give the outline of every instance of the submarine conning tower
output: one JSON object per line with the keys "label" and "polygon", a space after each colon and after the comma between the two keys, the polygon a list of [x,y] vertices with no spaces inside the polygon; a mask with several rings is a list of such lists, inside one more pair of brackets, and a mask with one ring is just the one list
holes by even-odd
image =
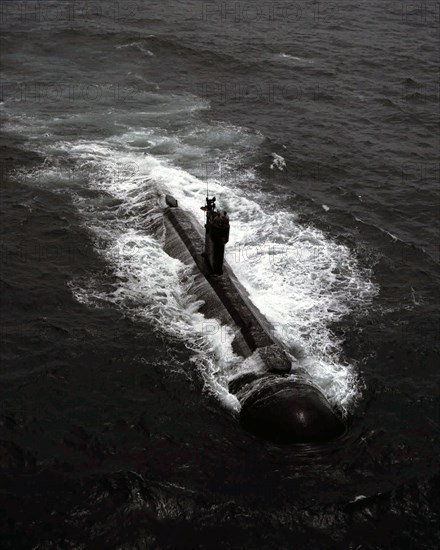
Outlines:
{"label": "submarine conning tower", "polygon": [[221,212],[216,210],[216,199],[215,195],[211,200],[207,195],[206,200],[206,204],[202,209],[206,212],[205,235],[205,246],[204,255],[207,262],[212,273],[220,276],[223,272],[223,266],[225,246],[229,239],[229,232],[230,230],[229,219],[226,211]]}

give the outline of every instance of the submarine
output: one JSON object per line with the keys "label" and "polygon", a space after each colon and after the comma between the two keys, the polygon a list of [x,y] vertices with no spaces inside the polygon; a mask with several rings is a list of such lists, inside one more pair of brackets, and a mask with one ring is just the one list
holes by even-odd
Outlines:
{"label": "submarine", "polygon": [[252,302],[247,293],[224,258],[226,244],[229,240],[230,222],[227,212],[217,210],[215,197],[206,197],[205,205],[200,208],[206,212],[204,229],[191,213],[179,207],[178,202],[172,195],[166,194],[161,200],[165,233],[164,249],[171,256],[192,267],[192,290],[202,304],[199,311],[209,318],[213,318],[233,328],[234,334],[232,345],[233,352],[244,359],[254,358],[258,367],[255,371],[243,373],[229,381],[229,391],[237,397],[241,405],[239,420],[242,427],[253,435],[265,440],[282,444],[297,443],[319,444],[332,441],[345,433],[345,425],[322,393],[314,384],[305,371],[295,366],[295,360],[275,337],[273,327]]}

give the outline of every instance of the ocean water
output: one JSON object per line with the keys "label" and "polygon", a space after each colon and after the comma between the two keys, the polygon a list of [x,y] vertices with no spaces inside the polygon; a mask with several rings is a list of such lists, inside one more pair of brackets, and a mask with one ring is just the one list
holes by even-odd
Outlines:
{"label": "ocean water", "polygon": [[[439,544],[439,278],[439,159],[438,4],[426,2],[249,2],[41,1],[1,3],[2,85],[0,111],[2,117],[0,451],[0,541],[4,548],[306,548],[432,548]],[[232,353],[230,328],[200,313],[188,268],[165,253],[160,197],[168,191],[203,223],[201,208],[207,188],[231,219],[231,237],[225,257],[255,304],[273,325],[276,334],[344,418],[349,429],[342,439],[323,447],[273,445],[254,439],[236,422],[240,404],[228,390],[229,379],[255,366]]]}

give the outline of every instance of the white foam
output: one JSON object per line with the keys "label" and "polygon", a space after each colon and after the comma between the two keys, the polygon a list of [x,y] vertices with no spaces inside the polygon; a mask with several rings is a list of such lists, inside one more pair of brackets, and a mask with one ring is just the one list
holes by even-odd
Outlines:
{"label": "white foam", "polygon": [[312,60],[308,59],[299,57],[284,53],[280,53],[279,56],[283,59],[300,63],[308,64],[312,64],[315,62]]}
{"label": "white foam", "polygon": [[283,171],[286,167],[286,163],[285,160],[282,156],[275,153],[272,153],[273,160],[270,166],[271,171],[272,170],[276,167],[279,171]]}
{"label": "white foam", "polygon": [[[348,248],[329,239],[313,226],[305,227],[297,223],[293,214],[262,208],[260,201],[243,196],[240,190],[226,187],[225,182],[210,181],[211,193],[216,195],[220,204],[232,212],[233,230],[227,253],[227,259],[256,305],[275,327],[276,335],[287,347],[300,355],[300,366],[304,367],[331,401],[346,410],[359,394],[359,388],[354,367],[340,363],[340,344],[330,330],[329,325],[355,309],[370,301],[376,290],[366,275],[360,271],[354,257]],[[119,269],[136,275],[135,287],[144,289],[157,305],[152,309],[144,308],[143,314],[169,335],[179,337],[191,347],[212,355],[206,364],[212,387],[226,392],[228,375],[238,374],[229,341],[223,337],[218,341],[219,333],[209,335],[209,342],[190,339],[190,332],[201,333],[200,328],[206,321],[197,311],[196,297],[185,298],[193,301],[191,306],[182,299],[188,289],[179,287],[178,277],[167,283],[173,288],[180,288],[178,302],[171,295],[163,302],[157,299],[155,291],[164,287],[165,281],[156,281],[149,269],[136,270],[137,262],[141,263],[137,253],[131,259],[117,257]],[[146,175],[159,189],[168,189],[178,200],[181,207],[190,210],[203,221],[203,214],[199,209],[203,182],[187,172],[147,154],[141,159],[137,159],[138,173],[127,178],[101,179],[94,185],[135,206],[141,195]],[[119,155],[119,159],[124,165],[133,160],[133,155]],[[167,262],[165,257],[155,259],[152,269]],[[152,314],[158,307],[163,308],[157,317]],[[95,145],[94,155],[99,152],[103,161],[101,149]],[[112,162],[112,156],[107,154],[107,162]],[[213,367],[222,363],[222,369]],[[144,247],[152,246],[144,241]],[[119,293],[129,292],[123,289]]]}
{"label": "white foam", "polygon": [[320,231],[312,226],[306,227],[297,223],[293,213],[275,211],[252,204],[253,213],[250,222],[248,211],[249,205],[247,201],[241,201],[241,208],[234,213],[233,224],[227,258],[254,303],[273,324],[278,337],[290,349],[300,355],[300,366],[305,367],[330,400],[345,409],[352,403],[359,391],[354,367],[340,363],[341,346],[329,327],[333,322],[338,321],[348,314],[365,306],[377,292],[376,287],[358,266],[355,258],[348,248],[329,239]]}
{"label": "white foam", "polygon": [[[72,194],[86,226],[96,240],[97,250],[113,268],[112,279],[104,284],[98,276],[88,281],[72,281],[72,291],[78,300],[97,306],[104,301],[113,303],[134,318],[147,320],[158,331],[185,344],[193,353],[193,363],[199,368],[208,388],[228,407],[236,411],[239,403],[227,390],[228,380],[241,373],[259,368],[252,358],[244,362],[233,354],[231,347],[232,335],[224,326],[215,331],[203,331],[208,320],[198,312],[199,302],[191,293],[191,280],[187,268],[163,252],[161,236],[153,222],[160,220],[161,212],[157,205],[157,194],[168,190],[177,198],[181,207],[191,211],[203,224],[203,214],[200,210],[206,186],[203,176],[203,164],[207,157],[215,166],[209,182],[210,194],[216,195],[218,205],[229,212],[232,222],[231,240],[227,248],[227,259],[254,303],[274,325],[277,336],[290,351],[298,355],[300,365],[306,368],[315,382],[333,403],[348,411],[360,392],[354,366],[341,363],[341,346],[330,328],[331,323],[368,305],[377,291],[368,274],[360,269],[352,252],[345,246],[330,239],[315,227],[298,224],[294,213],[280,210],[269,203],[267,196],[259,192],[255,173],[248,166],[245,175],[237,178],[236,168],[252,154],[262,137],[232,126],[205,123],[197,120],[197,124],[191,122],[177,134],[156,128],[131,128],[123,134],[104,139],[55,142],[45,150],[50,159],[75,159],[78,174],[68,186],[65,177],[58,178],[59,192]],[[54,190],[57,183],[53,166],[45,165],[34,176]],[[81,192],[84,186],[103,192],[95,199],[85,198]],[[201,105],[186,98],[189,112],[196,112]],[[185,100],[181,98],[178,110],[185,110]],[[192,173],[179,167],[180,162],[190,167]],[[222,167],[221,177],[218,171],[219,162]]]}
{"label": "white foam", "polygon": [[[188,268],[179,261],[170,257],[164,252],[158,239],[148,236],[143,232],[135,229],[113,228],[108,231],[100,225],[91,228],[100,240],[99,251],[114,269],[113,276],[117,282],[110,288],[99,288],[100,282],[94,278],[88,281],[76,281],[72,283],[72,292],[79,301],[88,305],[98,307],[103,302],[112,302],[132,318],[148,320],[157,332],[186,345],[193,352],[192,363],[199,371],[205,382],[205,387],[220,399],[226,407],[234,411],[239,411],[239,401],[227,391],[227,379],[225,373],[230,365],[239,361],[233,353],[230,345],[233,337],[227,330],[209,331],[209,339],[203,329],[208,321],[198,310],[201,303],[191,292],[191,279]],[[230,352],[224,355],[225,347]]]}
{"label": "white foam", "polygon": [[117,46],[116,45],[116,49],[119,49],[134,48],[138,50],[144,54],[150,57],[154,57],[154,53],[144,47],[141,41],[137,41],[133,42]]}

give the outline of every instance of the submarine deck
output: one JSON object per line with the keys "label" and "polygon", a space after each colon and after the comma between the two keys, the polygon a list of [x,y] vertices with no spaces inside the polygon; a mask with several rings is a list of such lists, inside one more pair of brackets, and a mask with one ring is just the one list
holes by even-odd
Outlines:
{"label": "submarine deck", "polygon": [[165,210],[165,214],[179,235],[195,262],[197,266],[219,298],[240,330],[245,341],[251,351],[273,345],[276,343],[262,326],[261,319],[262,315],[254,311],[256,308],[248,301],[243,298],[244,289],[240,291],[234,274],[229,266],[225,262],[223,275],[213,275],[210,271],[204,256],[200,252],[204,246],[203,237],[197,230],[189,215],[178,207],[170,207]]}

